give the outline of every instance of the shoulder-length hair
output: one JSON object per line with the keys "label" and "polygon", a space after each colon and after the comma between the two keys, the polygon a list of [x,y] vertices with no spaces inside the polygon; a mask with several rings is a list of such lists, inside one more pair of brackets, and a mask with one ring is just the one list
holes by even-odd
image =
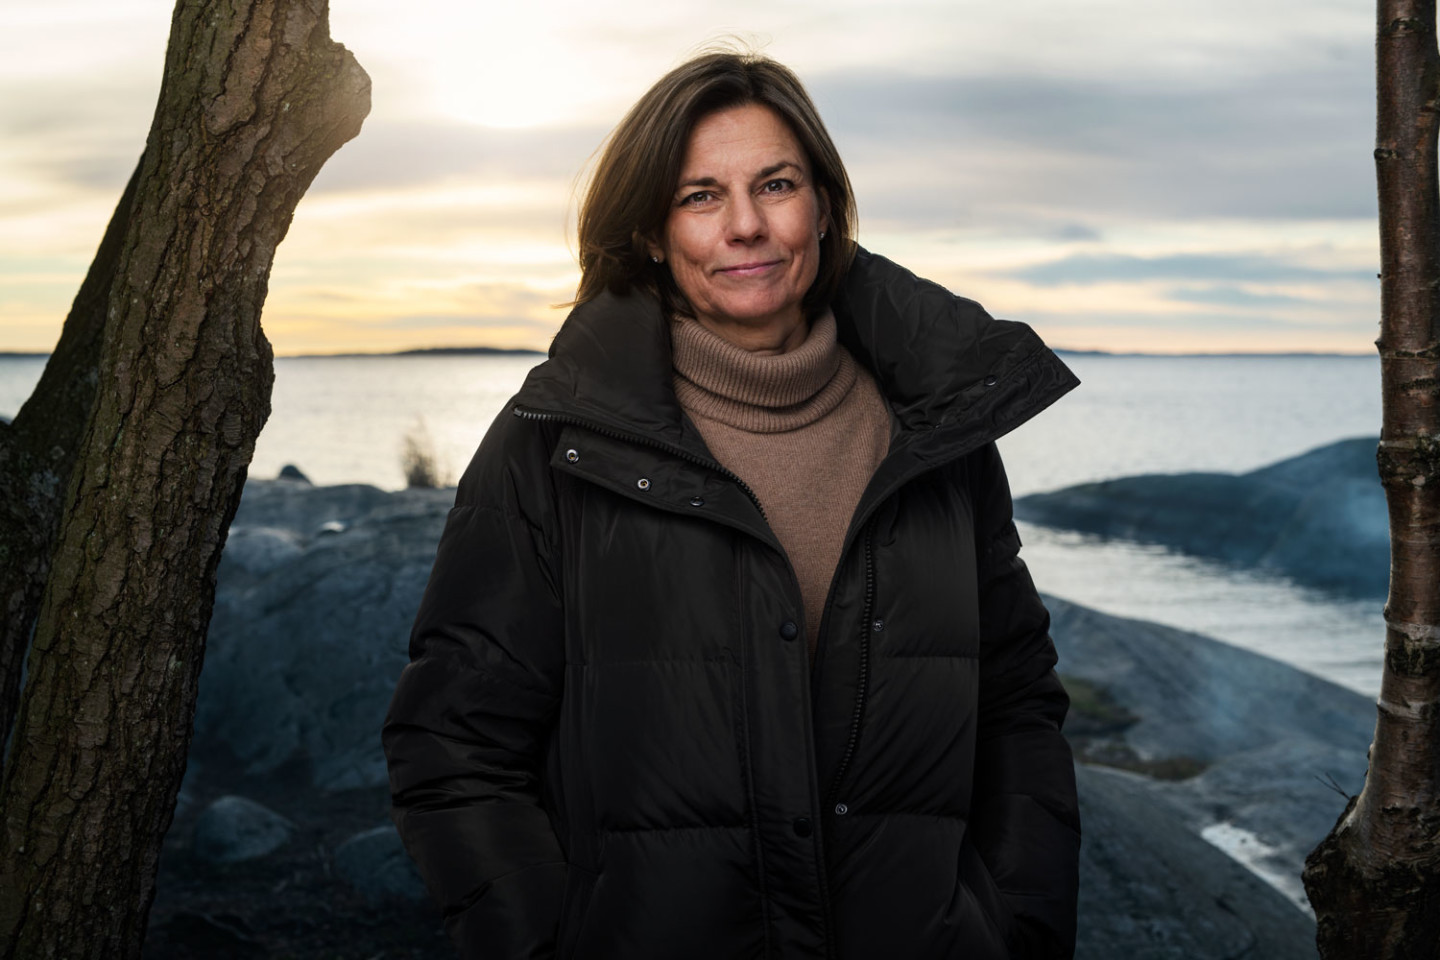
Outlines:
{"label": "shoulder-length hair", "polygon": [[651,262],[646,242],[657,239],[664,228],[693,127],[708,115],[733,107],[759,103],[775,111],[787,124],[807,156],[811,179],[821,203],[828,201],[829,228],[822,239],[818,275],[802,302],[808,317],[819,314],[838,291],[853,256],[856,214],[851,183],[838,153],[814,105],[797,76],[785,66],[760,54],[725,52],[702,54],[669,71],[640,98],[606,140],[578,213],[578,240],[581,277],[574,303],[585,303],[607,290],[623,295],[636,287],[656,295],[667,314],[694,316],[691,306],[675,284],[667,265]]}

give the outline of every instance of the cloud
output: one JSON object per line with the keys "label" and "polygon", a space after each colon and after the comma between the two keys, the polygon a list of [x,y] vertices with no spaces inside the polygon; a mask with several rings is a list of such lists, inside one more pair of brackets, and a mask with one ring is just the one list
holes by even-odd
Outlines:
{"label": "cloud", "polygon": [[1098,241],[1102,239],[1102,232],[1091,226],[1080,223],[1066,223],[1054,228],[1051,235],[1054,239],[1062,241],[1081,242]]}
{"label": "cloud", "polygon": [[314,192],[389,189],[464,179],[497,181],[553,179],[570,180],[581,170],[590,154],[598,147],[608,130],[599,126],[502,129],[441,122],[380,121],[367,122],[360,136],[340,150],[325,165],[311,187]]}
{"label": "cloud", "polygon": [[24,85],[23,95],[12,85],[0,86],[0,100],[6,104],[0,111],[0,142],[5,144],[7,175],[14,180],[29,180],[92,191],[113,192],[117,199],[143,151],[155,102],[152,77],[127,76],[98,88],[81,78],[49,78]]}
{"label": "cloud", "polygon": [[1270,312],[1236,310],[1207,312],[1139,310],[1029,310],[1006,317],[1029,323],[1052,346],[1074,349],[1101,349],[1170,352],[1176,351],[1223,352],[1229,351],[1362,352],[1373,349],[1374,320],[1366,315],[1320,322],[1308,319],[1294,319]]}
{"label": "cloud", "polygon": [[[812,73],[808,84],[852,172],[866,221],[927,227],[1011,221],[1038,235],[1053,236],[1061,225],[1081,223],[1102,233],[1114,218],[1370,218],[1375,208],[1370,152],[1374,114],[1370,59],[1346,47],[1339,57],[1290,62],[1275,58],[1272,72],[1265,76],[1163,77],[1127,71],[1123,64],[1106,78],[1004,72],[915,76],[898,69]],[[327,162],[310,190],[314,193],[404,188],[435,183],[552,179],[569,184],[599,145],[619,113],[565,126],[501,129],[448,121],[372,116],[358,137]],[[76,79],[39,84],[0,114],[0,135],[27,146],[21,163],[29,175],[89,189],[122,187],[140,152],[154,99],[149,75],[96,91]]]}
{"label": "cloud", "polygon": [[[327,161],[309,190],[310,194],[404,188],[457,181],[482,182],[557,180],[570,183],[609,130],[602,126],[499,129],[445,121],[401,121],[369,118],[360,133]],[[25,149],[13,162],[23,176],[83,189],[122,189],[143,149],[153,103],[153,93],[134,84],[98,92],[69,81],[32,89],[23,105],[0,111],[0,138]]]}
{"label": "cloud", "polygon": [[1048,262],[1009,270],[1006,275],[1043,287],[1163,280],[1264,283],[1374,280],[1374,271],[1321,269],[1290,263],[1276,257],[1257,254],[1180,254],[1152,257],[1118,254],[1075,254]]}
{"label": "cloud", "polygon": [[965,222],[1043,210],[1047,218],[1093,222],[1100,217],[1369,218],[1375,213],[1372,160],[1373,96],[1369,61],[1348,55],[1337,62],[1300,65],[1242,82],[1161,80],[1120,75],[1102,80],[1026,75],[914,77],[895,72],[817,77],[810,86],[871,216],[933,224]]}
{"label": "cloud", "polygon": [[1166,292],[1166,297],[1171,300],[1188,303],[1223,306],[1250,307],[1291,306],[1314,304],[1318,301],[1314,298],[1275,293],[1259,293],[1231,285],[1218,285],[1204,288],[1176,288]]}
{"label": "cloud", "polygon": [[494,315],[477,316],[472,315],[415,314],[402,316],[389,317],[373,322],[370,326],[384,329],[403,330],[457,329],[478,331],[496,327],[521,328],[534,332],[537,337],[552,335],[558,322],[547,322],[531,318],[516,316]]}
{"label": "cloud", "polygon": [[[1373,24],[1368,13],[1343,0],[1215,0],[1154,14],[1136,0],[1095,6],[1042,0],[1027,5],[900,3],[881,8],[861,0],[809,0],[777,12],[758,0],[648,8],[628,20],[591,4],[546,5],[555,29],[519,36],[541,13],[454,9],[438,1],[403,19],[378,0],[356,0],[335,11],[335,37],[353,48],[375,78],[376,108],[359,135],[326,163],[301,205],[272,277],[267,319],[294,324],[276,343],[291,350],[309,323],[321,323],[338,344],[373,335],[402,347],[430,329],[439,343],[447,317],[460,324],[555,316],[541,305],[568,296],[575,270],[564,241],[573,180],[630,103],[694,43],[741,22],[763,24],[775,41],[765,48],[800,72],[831,129],[856,185],[864,238],[916,268],[1027,307],[1086,309],[1095,344],[1149,342],[1149,323],[1246,344],[1305,313],[1321,331],[1361,313],[1369,337],[1373,228]],[[25,42],[0,61],[0,224],[13,240],[0,269],[29,270],[27,255],[67,256],[75,279],[25,291],[23,317],[62,316],[143,144],[159,82],[169,10],[146,0],[23,0],[0,17]],[[475,125],[501,100],[535,126],[507,129]],[[365,324],[389,316],[403,326],[388,333]],[[476,291],[509,285],[522,292],[485,298]]]}

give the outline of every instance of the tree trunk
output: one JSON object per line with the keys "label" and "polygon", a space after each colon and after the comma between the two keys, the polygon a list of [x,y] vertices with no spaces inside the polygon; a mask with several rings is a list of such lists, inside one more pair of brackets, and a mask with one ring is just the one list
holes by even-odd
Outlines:
{"label": "tree trunk", "polygon": [[1317,943],[1324,958],[1440,958],[1440,186],[1437,181],[1437,106],[1440,102],[1440,54],[1436,46],[1436,0],[1379,0],[1377,52],[1378,110],[1376,160],[1380,212],[1382,323],[1378,346],[1382,360],[1383,422],[1377,459],[1389,509],[1392,578],[1386,609],[1386,652],[1376,728],[1365,785],[1326,838],[1307,859],[1304,881],[1318,920]]}
{"label": "tree trunk", "polygon": [[295,206],[324,161],[358,130],[369,104],[369,79],[346,50],[329,39],[326,0],[180,0],[175,9],[160,98],[136,180],[106,309],[98,387],[63,500],[61,524],[32,640],[28,674],[0,796],[0,957],[139,957],[161,849],[184,770],[219,557],[257,436],[268,414],[273,358],[258,322],[275,249],[286,233]]}
{"label": "tree trunk", "polygon": [[61,515],[60,505],[94,400],[106,311],[139,173],[138,165],[118,204],[39,383],[8,428],[0,424],[0,603],[4,607],[0,626],[0,775],[3,775],[5,750],[18,702],[21,666],[49,571],[50,558]]}

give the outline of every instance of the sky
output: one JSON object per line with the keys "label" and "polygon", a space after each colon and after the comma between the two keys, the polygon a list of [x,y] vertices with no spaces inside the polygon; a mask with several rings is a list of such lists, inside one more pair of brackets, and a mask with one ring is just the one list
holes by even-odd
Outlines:
{"label": "sky", "polygon": [[[360,135],[330,159],[299,206],[273,268],[262,324],[278,355],[383,351],[457,345],[546,348],[578,281],[573,228],[577,184],[607,132],[652,82],[710,41],[733,36],[794,68],[808,87],[850,172],[859,204],[861,244],[985,305],[992,314],[1029,323],[1054,347],[1130,352],[1373,352],[1379,319],[1374,178],[1373,5],[1335,0],[863,0],[478,3],[473,0],[331,0],[331,35],[353,51],[373,79],[373,107]],[[158,0],[6,0],[0,7],[0,351],[50,350],[147,133],[158,90],[172,4]]]}

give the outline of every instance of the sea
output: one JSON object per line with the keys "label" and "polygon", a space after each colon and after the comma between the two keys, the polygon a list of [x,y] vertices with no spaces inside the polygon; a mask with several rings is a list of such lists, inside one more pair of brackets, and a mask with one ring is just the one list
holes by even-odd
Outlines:
{"label": "sea", "polygon": [[[1343,438],[1378,435],[1381,415],[1379,360],[1372,356],[1152,356],[1064,354],[1082,385],[999,442],[1014,496],[1135,474],[1195,471],[1245,472]],[[422,355],[278,358],[270,419],[257,443],[250,476],[273,477],[286,465],[295,465],[315,484],[365,483],[389,490],[405,486],[401,455],[408,437],[430,447],[444,479],[458,479],[486,430],[541,355]],[[1384,637],[1381,600],[1346,601],[1275,576],[1261,576],[1147,546],[1021,524],[1022,553],[1041,591],[1120,616],[1140,618],[1194,631],[1273,657],[1368,695],[1378,693]],[[0,356],[0,417],[13,417],[40,377],[44,357]]]}

